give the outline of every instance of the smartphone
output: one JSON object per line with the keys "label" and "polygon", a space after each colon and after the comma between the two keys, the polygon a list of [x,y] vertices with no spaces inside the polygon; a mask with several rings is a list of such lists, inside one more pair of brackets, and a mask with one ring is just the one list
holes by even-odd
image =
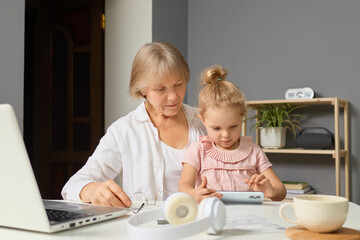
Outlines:
{"label": "smartphone", "polygon": [[257,204],[262,204],[264,199],[264,195],[263,192],[255,192],[237,191],[217,191],[223,195],[224,196],[220,199],[225,203],[238,203]]}

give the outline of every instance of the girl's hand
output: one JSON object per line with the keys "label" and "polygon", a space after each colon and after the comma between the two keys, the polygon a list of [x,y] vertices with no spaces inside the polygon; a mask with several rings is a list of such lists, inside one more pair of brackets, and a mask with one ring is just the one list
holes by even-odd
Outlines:
{"label": "girl's hand", "polygon": [[192,194],[196,201],[199,203],[205,198],[210,197],[215,197],[222,198],[222,194],[217,192],[213,189],[207,188],[207,178],[204,176],[203,175],[201,185],[200,185],[196,188],[194,190],[193,194]]}
{"label": "girl's hand", "polygon": [[266,197],[272,198],[274,195],[274,190],[272,185],[270,181],[265,175],[261,174],[255,174],[250,177],[251,178],[246,178],[245,181],[248,185],[250,187],[255,191],[263,192]]}

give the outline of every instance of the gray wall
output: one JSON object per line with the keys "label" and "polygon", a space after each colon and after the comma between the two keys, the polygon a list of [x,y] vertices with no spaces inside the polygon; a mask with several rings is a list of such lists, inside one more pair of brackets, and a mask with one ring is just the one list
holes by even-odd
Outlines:
{"label": "gray wall", "polygon": [[188,0],[153,0],[153,41],[165,41],[170,43],[179,49],[185,58],[187,58],[187,52],[188,30]]}
{"label": "gray wall", "polygon": [[12,105],[15,111],[21,130],[23,127],[23,92],[24,70],[24,29],[25,7],[25,0],[1,0],[0,3],[0,78],[0,103],[8,103]]}
{"label": "gray wall", "polygon": [[[214,64],[220,64],[230,69],[229,80],[237,84],[244,92],[248,100],[283,99],[286,89],[293,87],[309,87],[313,88],[318,97],[339,97],[348,100],[350,104],[350,119],[351,189],[352,201],[360,204],[360,169],[359,156],[360,132],[358,126],[360,116],[360,1],[354,0],[193,0],[189,2],[188,39],[188,61],[191,67],[192,80],[188,89],[188,102],[192,105],[196,105],[197,79],[202,69]],[[274,165],[274,169],[282,180],[300,180],[307,181],[321,193],[330,194],[335,194],[335,179],[334,160],[328,156],[268,154],[270,159]],[[310,125],[325,126],[334,131],[332,113],[325,109],[321,108],[309,111],[308,119],[302,126]],[[345,189],[342,185],[342,196]]]}

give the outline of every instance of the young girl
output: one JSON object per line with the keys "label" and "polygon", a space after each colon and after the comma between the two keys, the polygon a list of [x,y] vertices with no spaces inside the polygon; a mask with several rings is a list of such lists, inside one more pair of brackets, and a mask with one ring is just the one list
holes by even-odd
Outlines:
{"label": "young girl", "polygon": [[286,189],[271,167],[272,165],[260,147],[254,143],[251,136],[241,137],[241,131],[243,119],[246,113],[245,98],[239,88],[232,83],[226,80],[227,70],[218,65],[215,65],[204,70],[201,74],[200,81],[202,88],[199,94],[199,116],[207,130],[209,136],[201,136],[198,142],[193,142],[188,149],[183,161],[183,168],[179,184],[179,191],[188,193],[192,196],[199,202],[204,198],[212,196],[223,197],[217,191],[259,191],[263,192],[265,196],[273,200],[283,200],[286,194]]}

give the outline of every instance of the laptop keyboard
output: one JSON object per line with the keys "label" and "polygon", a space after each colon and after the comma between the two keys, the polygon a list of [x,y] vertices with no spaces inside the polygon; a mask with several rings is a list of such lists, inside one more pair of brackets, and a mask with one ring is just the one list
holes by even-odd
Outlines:
{"label": "laptop keyboard", "polygon": [[94,215],[95,214],[81,213],[73,212],[60,210],[46,209],[46,211],[48,218],[50,221],[50,223],[55,223],[69,221],[77,219],[89,217]]}

